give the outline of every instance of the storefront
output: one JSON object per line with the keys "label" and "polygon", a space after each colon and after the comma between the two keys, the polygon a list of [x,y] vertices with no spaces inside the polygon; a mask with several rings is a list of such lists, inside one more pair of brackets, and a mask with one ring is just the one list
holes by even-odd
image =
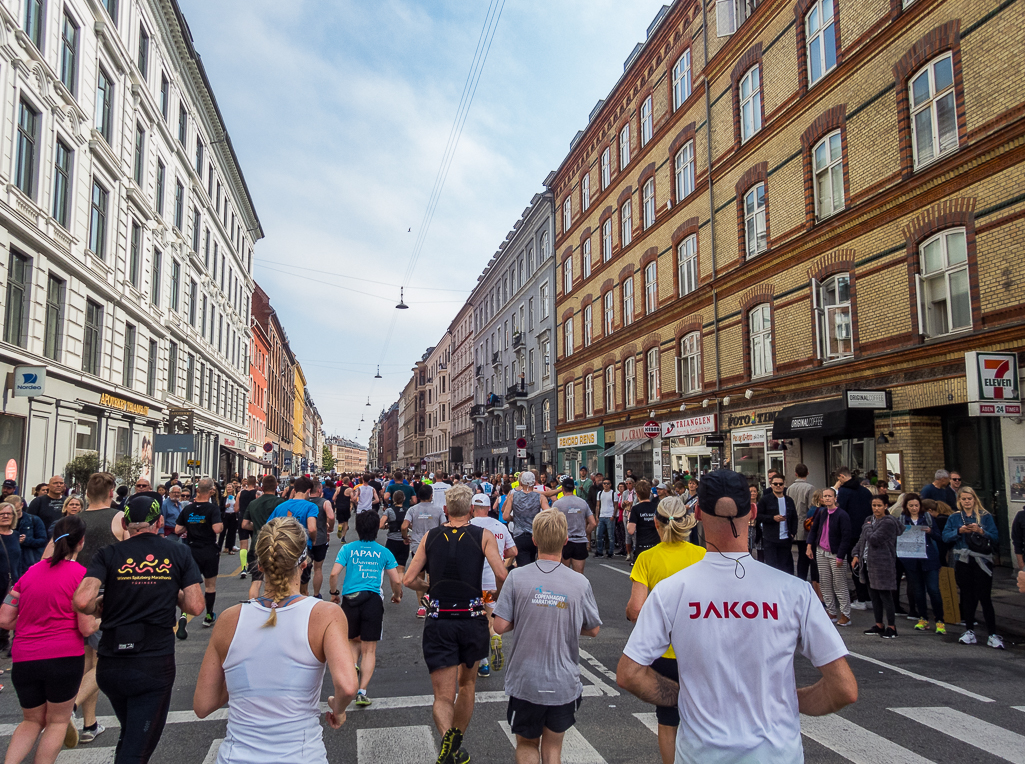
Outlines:
{"label": "storefront", "polygon": [[662,453],[661,438],[657,433],[653,436],[645,432],[644,423],[634,427],[622,428],[614,431],[614,443],[601,454],[601,462],[606,473],[611,474],[616,484],[624,480],[628,475],[638,479],[644,478],[650,481],[655,476],[662,477]]}
{"label": "storefront", "polygon": [[716,468],[720,461],[720,448],[714,448],[707,443],[707,436],[718,432],[718,418],[715,413],[661,422],[663,460],[663,472],[666,479],[670,480],[675,476],[686,472],[699,475]]}
{"label": "storefront", "polygon": [[728,434],[726,447],[728,454],[730,467],[746,476],[750,484],[764,488],[767,483],[767,474],[770,469],[784,470],[785,466],[784,454],[787,444],[773,438],[772,433],[773,422],[779,410],[772,410],[725,415]]}
{"label": "storefront", "polygon": [[558,435],[557,448],[557,466],[559,474],[577,475],[580,467],[586,467],[590,473],[604,470],[604,465],[599,457],[605,450],[605,438],[604,427],[599,427],[593,430],[562,435]]}

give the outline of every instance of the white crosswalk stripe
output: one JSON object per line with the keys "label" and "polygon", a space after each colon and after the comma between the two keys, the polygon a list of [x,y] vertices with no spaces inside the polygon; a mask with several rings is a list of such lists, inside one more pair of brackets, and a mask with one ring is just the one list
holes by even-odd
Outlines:
{"label": "white crosswalk stripe", "polygon": [[[575,727],[571,727],[565,734],[563,744],[561,759],[562,764],[606,764],[606,760],[591,745]],[[507,722],[498,722],[514,749],[516,745],[516,739]]]}
{"label": "white crosswalk stripe", "polygon": [[946,707],[913,707],[909,708],[893,708],[889,710],[978,748],[992,755],[1017,764],[1025,764],[1025,737],[971,715]]}
{"label": "white crosswalk stripe", "polygon": [[220,738],[213,740],[203,761],[203,764],[216,764],[218,753],[220,747],[223,742],[223,738]]}
{"label": "white crosswalk stripe", "polygon": [[838,754],[854,764],[877,764],[882,761],[891,764],[933,764],[930,760],[921,756],[837,715],[831,715],[820,717],[801,716],[801,730],[804,735]]}
{"label": "white crosswalk stripe", "polygon": [[107,747],[95,748],[89,747],[64,750],[59,754],[56,760],[56,764],[110,764],[114,759],[115,751],[115,747]]}
{"label": "white crosswalk stripe", "polygon": [[635,713],[632,715],[652,732],[657,735],[658,733],[658,727],[657,718],[655,713]]}
{"label": "white crosswalk stripe", "polygon": [[378,728],[357,730],[357,764],[378,764],[385,762],[392,764],[430,764],[436,761],[438,755],[431,728],[426,725]]}

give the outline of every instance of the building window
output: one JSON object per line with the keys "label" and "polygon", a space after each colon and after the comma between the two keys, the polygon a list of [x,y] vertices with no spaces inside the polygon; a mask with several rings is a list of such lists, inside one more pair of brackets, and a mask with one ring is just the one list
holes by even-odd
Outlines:
{"label": "building window", "polygon": [[564,322],[564,357],[568,357],[573,354],[574,346],[574,337],[573,318],[571,317]]}
{"label": "building window", "polygon": [[611,161],[610,156],[612,148],[606,147],[601,156],[601,170],[602,190],[607,189],[610,184],[611,178]]}
{"label": "building window", "polygon": [[113,82],[109,75],[100,67],[97,79],[95,126],[108,145],[112,144],[113,104]]}
{"label": "building window", "polygon": [[94,179],[92,190],[89,241],[89,248],[98,258],[104,258],[107,227],[108,205],[109,193]]}
{"label": "building window", "polygon": [[546,281],[540,285],[539,290],[540,314],[540,319],[543,320],[549,316],[550,307],[549,290],[549,283]]}
{"label": "building window", "polygon": [[608,262],[612,256],[612,225],[611,218],[607,218],[602,225],[602,248],[603,262]]}
{"label": "building window", "polygon": [[569,295],[572,290],[573,278],[572,257],[567,257],[563,264],[564,276],[564,285],[563,290],[565,295]]}
{"label": "building window", "polygon": [[680,343],[680,356],[677,374],[678,392],[685,395],[700,392],[701,388],[701,377],[700,332],[692,332],[684,337]]}
{"label": "building window", "polygon": [[745,142],[761,129],[762,124],[761,107],[760,74],[760,67],[755,64],[743,77],[740,83],[740,95],[741,141]]}
{"label": "building window", "polygon": [[192,221],[192,250],[198,255],[200,244],[200,232],[201,220],[199,208],[194,206],[193,208]]}
{"label": "building window", "polygon": [[809,84],[814,85],[826,74],[836,67],[837,57],[833,0],[818,0],[805,17]]}
{"label": "building window", "polygon": [[586,173],[581,180],[581,206],[583,210],[588,209],[590,204],[589,173]]}
{"label": "building window", "polygon": [[179,143],[184,147],[187,147],[188,123],[188,114],[184,102],[180,100],[179,109],[178,134]]}
{"label": "building window", "polygon": [[631,356],[625,360],[623,365],[624,371],[625,393],[625,406],[630,407],[636,404],[636,362],[635,358]]}
{"label": "building window", "polygon": [[909,84],[913,138],[914,160],[916,168],[926,165],[948,151],[956,150],[959,144],[957,125],[952,57],[949,53],[925,67]]}
{"label": "building window", "polygon": [[641,130],[640,138],[642,147],[646,145],[651,139],[653,135],[653,99],[650,94],[642,103],[640,120]]}
{"label": "building window", "polygon": [[657,401],[660,396],[660,382],[659,351],[657,347],[647,351],[646,359],[647,373],[647,400],[650,402]]}
{"label": "building window", "polygon": [[152,338],[149,342],[147,364],[147,376],[146,393],[150,396],[154,396],[156,391],[158,343]]}
{"label": "building window", "polygon": [[571,223],[571,196],[567,196],[564,201],[562,209],[562,224],[564,233],[569,230]]}
{"label": "building window", "polygon": [[99,375],[100,363],[103,310],[101,305],[91,300],[87,300],[83,339],[82,368],[83,372],[97,376]]}
{"label": "building window", "polygon": [[653,177],[644,182],[642,189],[643,223],[645,229],[650,228],[655,222],[656,211],[655,190],[655,182]]}
{"label": "building window", "polygon": [[749,324],[751,364],[751,378],[769,376],[773,373],[772,351],[771,310],[769,304],[762,304],[751,309],[748,316]]}
{"label": "building window", "polygon": [[697,234],[691,234],[677,245],[679,292],[681,297],[695,291],[698,285]]}
{"label": "building window", "polygon": [[181,231],[183,227],[184,209],[184,200],[185,192],[183,184],[178,180],[176,181],[174,224],[175,228]]}
{"label": "building window", "polygon": [[619,135],[619,168],[621,172],[629,163],[630,159],[630,126],[628,122],[622,128]]}
{"label": "building window", "polygon": [[125,337],[123,358],[122,385],[130,390],[134,387],[135,369],[135,351],[137,339],[137,331],[134,325],[125,323]]}
{"label": "building window", "polygon": [[767,250],[766,208],[765,201],[765,183],[758,183],[745,194],[744,201],[745,247],[747,258],[753,257]]}
{"label": "building window", "polygon": [[583,278],[585,279],[590,277],[592,268],[591,261],[591,242],[589,237],[582,242],[582,268]]}
{"label": "building window", "polygon": [[170,306],[173,311],[178,311],[180,308],[180,295],[181,265],[177,260],[172,259],[172,268],[170,290]]}
{"label": "building window", "polygon": [[528,384],[535,384],[535,350],[531,349],[528,354]]}
{"label": "building window", "polygon": [[65,10],[62,21],[61,36],[60,78],[63,85],[74,95],[77,91],[77,58],[79,34],[79,27]]}
{"label": "building window", "polygon": [[135,135],[133,170],[133,178],[138,186],[142,186],[144,169],[145,131],[141,125],[137,123]]}
{"label": "building window", "polygon": [[195,160],[195,166],[196,172],[202,179],[202,172],[204,161],[204,156],[205,148],[202,139],[197,135],[197,140]]}
{"label": "building window", "polygon": [[196,327],[197,321],[198,284],[195,279],[190,279],[189,296],[189,322],[191,326]]}
{"label": "building window", "polygon": [[158,215],[162,217],[164,213],[165,187],[166,177],[166,167],[162,161],[158,159],[157,166],[157,174],[155,192],[156,211]]}
{"label": "building window", "polygon": [[541,263],[545,261],[551,256],[551,250],[549,236],[547,231],[541,234],[540,241],[539,255]]}
{"label": "building window", "polygon": [[178,373],[178,344],[172,340],[169,345],[167,380],[167,391],[172,394],[176,394],[177,379]]}
{"label": "building window", "polygon": [[575,382],[571,380],[566,383],[565,388],[565,401],[566,405],[565,420],[569,422],[573,421],[575,417]]}
{"label": "building window", "polygon": [[[195,372],[195,355],[188,352],[186,363],[186,375],[184,395],[186,401],[192,402],[194,398]],[[260,388],[256,388],[256,392],[260,393]],[[258,402],[258,406],[263,404]]]}
{"label": "building window", "polygon": [[826,218],[844,208],[843,161],[841,139],[841,132],[837,130],[826,136],[814,147],[813,158],[815,181],[815,195],[816,215],[818,219]]}
{"label": "building window", "polygon": [[645,287],[645,310],[646,314],[651,314],[657,309],[658,305],[657,263],[657,261],[653,261],[646,266],[644,271]]}
{"label": "building window", "polygon": [[27,0],[25,10],[25,19],[24,28],[26,36],[30,39],[38,50],[42,51],[42,45],[44,33],[44,0]]}
{"label": "building window", "polygon": [[695,182],[695,170],[694,141],[689,141],[675,156],[675,179],[676,201],[680,202],[694,192]]}
{"label": "building window", "polygon": [[61,140],[57,138],[55,151],[54,170],[54,183],[53,216],[57,223],[66,229],[69,227],[69,220],[70,204],[72,152]]}
{"label": "building window", "polygon": [[943,232],[929,239],[920,246],[920,274],[916,275],[920,331],[930,337],[938,336],[972,328],[966,232],[963,228]]}
{"label": "building window", "polygon": [[24,347],[25,329],[25,307],[29,283],[30,269],[30,260],[10,250],[9,258],[5,316],[4,339],[6,343]]}
{"label": "building window", "polygon": [[593,313],[592,304],[587,304],[583,310],[583,344],[586,348],[591,345],[593,330]]}
{"label": "building window", "polygon": [[849,275],[841,274],[820,282],[812,280],[813,298],[813,307],[815,311],[816,323],[817,357],[824,360],[834,360],[853,356],[852,319]]}
{"label": "building window", "polygon": [[673,101],[673,107],[674,111],[680,108],[690,95],[692,86],[691,77],[691,52],[689,48],[679,58],[673,68],[672,73]]}
{"label": "building window", "polygon": [[614,365],[610,365],[605,369],[604,380],[605,410],[607,413],[615,411],[615,369]]}
{"label": "building window", "polygon": [[131,224],[130,245],[129,249],[128,272],[127,274],[129,282],[135,288],[139,288],[141,245],[142,232],[140,225],[133,220]]}
{"label": "building window", "polygon": [[160,303],[160,299],[162,272],[162,252],[158,249],[154,249],[151,267],[151,303],[155,306],[159,307]]}
{"label": "building window", "polygon": [[551,373],[551,361],[550,342],[546,339],[542,344],[541,348],[542,358],[542,378],[547,379]]}
{"label": "building window", "polygon": [[160,104],[161,112],[166,124],[169,118],[169,108],[170,86],[169,81],[165,73],[161,72]]}
{"label": "building window", "polygon": [[144,79],[148,76],[149,44],[150,42],[150,37],[144,26],[140,25],[140,31],[138,57],[138,67]]}
{"label": "building window", "polygon": [[35,191],[36,176],[37,148],[39,136],[39,112],[34,109],[23,100],[19,104],[19,112],[17,138],[17,151],[15,171],[15,183],[22,192],[30,197],[34,197]]}
{"label": "building window", "polygon": [[624,248],[630,244],[632,240],[632,199],[628,198],[621,207],[621,248]]}
{"label": "building window", "polygon": [[550,400],[546,399],[542,405],[542,430],[547,433],[551,431],[551,407]]}
{"label": "building window", "polygon": [[632,324],[634,320],[635,309],[634,292],[634,277],[632,276],[623,281],[623,325],[627,326]]}
{"label": "building window", "polygon": [[100,0],[101,5],[105,8],[109,16],[114,23],[115,27],[117,26],[118,18],[118,0]]}
{"label": "building window", "polygon": [[613,290],[611,289],[603,295],[603,307],[604,335],[607,337],[612,335],[614,328],[614,301]]}
{"label": "building window", "polygon": [[594,413],[594,403],[593,374],[587,374],[584,378],[584,412],[586,417],[591,417]]}

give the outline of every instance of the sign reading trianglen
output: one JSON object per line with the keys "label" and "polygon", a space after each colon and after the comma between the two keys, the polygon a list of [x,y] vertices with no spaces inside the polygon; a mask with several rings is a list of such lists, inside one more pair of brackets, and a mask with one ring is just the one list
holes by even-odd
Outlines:
{"label": "sign reading trianglen", "polygon": [[647,420],[643,426],[643,433],[649,438],[654,438],[661,435],[661,426],[656,420]]}

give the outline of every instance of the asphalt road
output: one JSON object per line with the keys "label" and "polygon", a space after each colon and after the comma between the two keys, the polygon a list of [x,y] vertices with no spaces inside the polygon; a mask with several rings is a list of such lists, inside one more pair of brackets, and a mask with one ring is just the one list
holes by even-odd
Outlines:
{"label": "asphalt road", "polygon": [[[1025,761],[1025,646],[1009,642],[1005,651],[956,644],[960,629],[951,625],[948,637],[913,632],[909,621],[898,622],[899,639],[886,641],[860,633],[871,624],[870,613],[854,612],[854,627],[843,630],[860,690],[860,701],[836,716],[802,720],[807,762],[918,763]],[[430,764],[435,761],[437,736],[431,723],[429,678],[420,651],[421,620],[415,619],[415,599],[409,591],[400,605],[386,605],[385,635],[378,651],[378,665],[369,690],[373,705],[365,709],[350,708],[347,723],[339,730],[324,729],[329,761],[365,764]],[[567,736],[564,764],[659,762],[652,708],[617,689],[613,673],[631,629],[623,614],[630,587],[626,562],[590,559],[586,566],[604,623],[598,638],[581,640],[584,696],[575,730]],[[226,708],[212,719],[197,721],[191,711],[193,689],[210,631],[195,620],[177,650],[178,677],[169,722],[152,761],[179,764],[215,762],[219,741],[224,737]],[[491,677],[478,679],[478,704],[464,745],[475,762],[513,762],[513,746],[507,734],[502,672],[493,672]],[[106,764],[112,761],[117,732],[115,719],[101,719],[110,728],[93,742],[61,753],[59,764]],[[222,555],[217,607],[221,610],[245,597],[248,581],[238,580],[238,557]],[[8,738],[21,716],[12,685],[0,694],[0,739]],[[796,660],[798,685],[813,683],[819,674],[800,656]],[[111,708],[101,696],[99,715],[111,716]],[[326,566],[333,561],[339,542],[334,538]],[[699,659],[706,646],[696,646],[692,657]],[[723,698],[724,715],[729,713],[730,698]],[[10,670],[8,659],[0,667]]]}

